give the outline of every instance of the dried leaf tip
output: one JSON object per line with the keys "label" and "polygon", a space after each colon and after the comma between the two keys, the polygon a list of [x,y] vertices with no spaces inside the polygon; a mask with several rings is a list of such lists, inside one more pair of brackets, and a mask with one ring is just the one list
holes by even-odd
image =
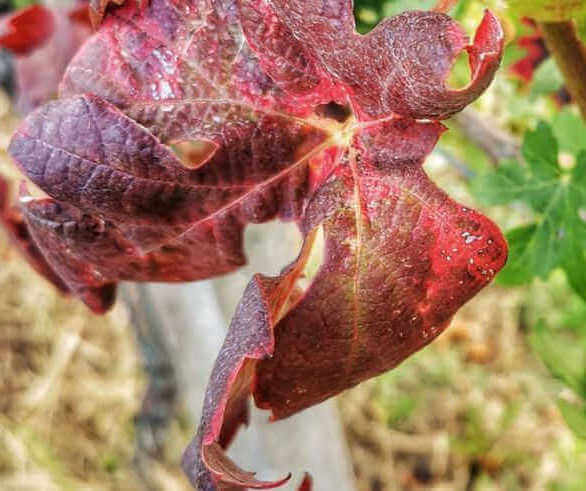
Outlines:
{"label": "dried leaf tip", "polygon": [[291,473],[281,479],[273,481],[262,481],[255,478],[255,473],[246,471],[240,468],[227,456],[222,448],[219,444],[215,442],[202,447],[202,459],[208,470],[214,474],[219,481],[226,485],[231,485],[244,488],[259,489],[270,489],[279,487],[289,481],[292,476]]}

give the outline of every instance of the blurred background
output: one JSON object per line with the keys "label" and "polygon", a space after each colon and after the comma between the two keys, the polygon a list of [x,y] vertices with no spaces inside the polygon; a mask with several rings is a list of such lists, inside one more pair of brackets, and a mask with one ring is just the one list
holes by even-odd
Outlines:
{"label": "blurred background", "polygon": [[[494,10],[504,23],[507,39],[504,63],[491,87],[473,106],[446,123],[449,128],[424,166],[435,182],[460,202],[482,210],[506,231],[511,247],[510,263],[494,283],[463,308],[441,338],[392,371],[343,394],[327,407],[341,421],[341,430],[334,429],[349,463],[351,487],[360,490],[586,490],[586,233],[586,189],[576,180],[577,168],[586,166],[586,125],[540,32],[541,2],[535,2],[537,20],[529,19],[523,1],[459,0],[450,12],[472,34],[487,6]],[[0,490],[137,489],[189,490],[177,462],[197,423],[190,400],[200,396],[189,393],[188,382],[179,380],[177,402],[162,404],[163,434],[145,473],[137,463],[137,454],[146,444],[139,434],[142,398],[154,373],[145,344],[159,342],[131,325],[131,311],[123,301],[106,317],[93,317],[80,302],[64,299],[28,267],[4,235],[0,237]],[[227,322],[252,271],[275,272],[297,250],[299,237],[292,227],[266,227],[247,230],[247,245],[253,254],[252,265],[242,272],[206,284],[198,294],[214,303],[209,322]],[[22,112],[31,101],[18,94],[18,78],[31,55],[13,57],[3,50],[0,57],[0,175],[17,181],[18,175],[5,151]],[[383,18],[410,9],[429,9],[436,1],[402,0],[355,0],[355,11],[360,32],[367,33]],[[533,193],[538,176],[531,175],[531,158],[553,152],[561,170],[545,196]],[[464,54],[453,68],[449,84],[462,88],[470,78]],[[576,32],[584,39],[586,17],[581,6],[573,19]],[[1,12],[28,5],[26,0],[0,0]],[[46,80],[57,78],[58,65],[47,67]],[[315,474],[316,490],[336,488],[320,487],[320,476]],[[130,290],[130,305],[140,305]],[[200,391],[209,374],[201,373]]]}

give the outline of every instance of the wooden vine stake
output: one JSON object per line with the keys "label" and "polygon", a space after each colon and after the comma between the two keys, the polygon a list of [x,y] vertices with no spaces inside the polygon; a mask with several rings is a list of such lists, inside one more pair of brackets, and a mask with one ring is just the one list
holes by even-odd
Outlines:
{"label": "wooden vine stake", "polygon": [[562,73],[568,90],[581,112],[583,118],[586,120],[586,48],[579,38],[573,21],[566,21],[562,22],[544,22],[540,24],[541,29],[548,48],[550,51]]}

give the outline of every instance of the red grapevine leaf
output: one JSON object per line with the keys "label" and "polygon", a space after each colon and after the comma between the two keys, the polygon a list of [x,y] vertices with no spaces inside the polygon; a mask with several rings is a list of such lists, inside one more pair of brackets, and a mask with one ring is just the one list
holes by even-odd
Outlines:
{"label": "red grapevine leaf", "polygon": [[[323,140],[323,133],[306,125],[267,115],[255,122],[255,131],[263,130],[256,140],[234,141],[232,148],[218,150],[208,163],[191,170],[185,168],[170,149],[162,145],[150,132],[135,123],[110,104],[93,96],[81,96],[49,103],[31,114],[15,135],[10,146],[10,152],[30,179],[56,200],[29,201],[24,209],[31,232],[56,270],[74,292],[84,292],[84,284],[93,289],[122,280],[147,281],[192,281],[229,272],[244,264],[241,234],[245,223],[265,221],[279,215],[285,218],[298,216],[307,182],[307,168],[298,161],[296,149],[304,155]],[[97,300],[84,294],[83,298],[94,311]],[[247,175],[241,165],[248,166],[255,171]],[[227,163],[233,163],[232,169],[224,172]]]}
{"label": "red grapevine leaf", "polygon": [[[68,69],[61,88],[64,98],[31,115],[12,140],[11,153],[31,179],[55,199],[72,204],[90,215],[106,219],[134,246],[131,256],[155,249],[217,219],[234,223],[230,237],[238,237],[246,223],[266,221],[276,216],[298,220],[306,198],[325,169],[306,165],[328,144],[325,139],[339,129],[340,124],[299,119],[312,113],[321,102],[350,100],[358,117],[394,111],[430,116],[430,112],[399,108],[400,104],[440,103],[436,110],[449,113],[459,109],[491,79],[503,40],[497,21],[487,13],[470,51],[477,74],[463,99],[443,89],[443,80],[456,54],[464,47],[465,38],[449,17],[435,13],[412,12],[390,20],[373,35],[364,38],[355,33],[350,2],[332,2],[325,11],[310,1],[301,12],[318,24],[324,15],[349,36],[332,36],[328,26],[321,26],[318,40],[296,15],[279,3],[231,1],[209,4],[202,0],[176,4],[165,0],[154,0],[142,9],[132,2],[111,12],[98,33],[84,45]],[[196,169],[186,170],[164,144],[195,139],[214,143],[215,155]],[[402,73],[407,69],[407,47],[389,50],[384,35],[391,44],[401,39],[426,47],[417,52],[417,63],[411,72],[414,83],[406,84],[396,78],[397,53],[404,53]],[[373,68],[378,76],[367,75],[356,59],[371,60],[366,51],[388,53],[388,62]],[[316,42],[331,43],[337,40],[348,45],[331,49],[341,54],[339,60],[315,50]],[[77,95],[90,92],[118,106],[127,116],[95,97]],[[425,24],[426,29],[403,32],[406,26]],[[435,92],[433,80],[438,79],[441,93]],[[425,32],[424,38],[410,39],[417,32]],[[369,86],[365,80],[378,80],[379,86]],[[357,87],[348,83],[349,77],[360,81]],[[400,87],[413,89],[412,95],[400,91]],[[96,270],[102,271],[104,261],[97,261]]]}
{"label": "red grapevine leaf", "polygon": [[[54,102],[31,115],[14,137],[9,150],[29,177],[55,199],[73,204],[89,215],[107,219],[131,244],[130,258],[164,245],[202,240],[204,249],[211,249],[210,260],[201,268],[195,252],[181,254],[195,264],[192,269],[184,268],[181,275],[135,271],[134,279],[193,280],[230,271],[244,262],[240,236],[243,227],[250,222],[262,222],[278,216],[285,219],[298,219],[313,179],[307,163],[325,141],[326,131],[261,103],[256,106],[247,98],[251,91],[279,92],[277,88],[260,75],[244,47],[223,71],[216,64],[202,74],[193,66],[203,54],[193,40],[193,61],[175,55],[181,48],[170,43],[182,39],[162,30],[159,36],[144,36],[145,30],[136,23],[147,24],[152,33],[154,8],[169,9],[167,4],[158,4],[143,11],[131,6],[120,9],[85,47],[72,64],[64,81],[64,93],[85,92],[82,84],[93,83],[96,69],[100,69],[100,81],[113,76],[113,81],[97,87],[126,87],[125,104],[116,97],[111,98],[156,134],[158,138],[110,105],[93,96],[79,96]],[[189,171],[159,139],[165,142],[198,139],[213,142],[217,150],[210,160]],[[205,12],[215,23],[209,31],[197,30],[202,42],[226,41],[218,56],[235,56],[236,45],[223,37],[225,12]],[[216,71],[227,75],[233,68],[232,86],[225,88],[207,79]],[[103,274],[109,260],[96,258],[93,267],[109,282],[124,278]],[[184,90],[196,91],[200,98],[179,97],[166,91],[172,86],[185,95]],[[161,93],[151,90],[155,80],[169,98],[161,98]],[[142,95],[130,87],[145,87]],[[192,271],[193,277],[185,278],[185,271]],[[55,125],[45,125],[46,120],[54,121]],[[157,39],[166,37],[165,46]],[[139,20],[119,20],[125,17]],[[169,248],[159,251],[162,256]]]}
{"label": "red grapevine leaf", "polygon": [[194,229],[179,240],[169,242],[164,248],[143,255],[110,223],[98,217],[83,213],[78,209],[50,199],[28,199],[21,205],[30,233],[58,274],[72,291],[77,295],[95,312],[102,313],[112,305],[112,285],[119,280],[180,282],[206,278],[214,274],[228,273],[245,263],[241,250],[241,241],[238,231],[235,237],[231,236],[234,232],[232,224],[219,221],[212,225]]}
{"label": "red grapevine leaf", "polygon": [[317,97],[316,102],[319,103],[319,99],[322,92],[332,90],[331,84],[320,70],[320,64],[313,58],[310,50],[294,36],[293,32],[283,23],[266,1],[261,0],[252,2],[241,2],[241,19],[243,32],[251,49],[256,53],[262,54],[258,59],[263,69],[277,85],[288,93],[301,96],[305,95]]}
{"label": "red grapevine leaf", "polygon": [[92,92],[120,107],[125,113],[151,130],[164,142],[197,139],[216,141],[226,138],[225,131],[245,130],[254,131],[257,126],[250,124],[260,117],[272,114],[292,118],[279,110],[306,114],[319,102],[330,102],[331,94],[311,97],[307,102],[285,93],[261,69],[260,62],[243,38],[242,28],[233,4],[230,8],[218,4],[213,8],[206,7],[206,2],[198,1],[176,5],[164,0],[154,0],[142,11],[131,3],[115,11],[108,17],[97,35],[88,42],[71,64],[62,83],[62,97]]}
{"label": "red grapevine leaf", "polygon": [[272,482],[260,481],[254,478],[254,473],[244,471],[236,466],[231,460],[226,457],[220,445],[216,443],[204,447],[203,452],[203,459],[207,468],[211,470],[224,485],[232,486],[236,488],[268,489],[280,486],[290,480],[291,474],[280,480]]}
{"label": "red grapevine leaf", "polygon": [[[528,18],[523,18],[522,22],[530,28],[534,33],[519,37],[516,42],[518,46],[526,51],[526,55],[522,58],[510,66],[510,72],[526,84],[532,82],[535,72],[542,64],[546,60],[550,57],[550,54],[537,23],[533,20]],[[551,96],[560,108],[571,103],[571,96],[564,85],[559,90]]]}
{"label": "red grapevine leaf", "polygon": [[70,290],[60,277],[55,272],[46,260],[44,256],[30,235],[30,232],[19,210],[10,206],[10,193],[9,184],[4,178],[0,177],[0,222],[12,241],[16,246],[28,260],[32,267],[42,276],[55,286],[62,294],[69,294]]}
{"label": "red grapevine leaf", "polygon": [[8,50],[17,55],[22,55],[29,54],[47,41],[52,35],[55,29],[53,16],[50,10],[41,5],[33,5],[0,18],[0,47]]}
{"label": "red grapevine leaf", "polygon": [[530,19],[525,18],[522,22],[535,31],[535,33],[524,36],[518,38],[517,45],[521,48],[526,50],[526,56],[510,66],[510,71],[527,84],[532,80],[535,71],[549,56],[549,52],[542,36],[538,29],[537,24]]}
{"label": "red grapevine leaf", "polygon": [[87,13],[87,3],[81,1],[76,7],[69,9],[55,9],[47,10],[47,15],[50,15],[54,26],[54,31],[41,42],[33,52],[15,57],[15,72],[18,92],[17,107],[21,113],[26,114],[35,108],[55,97],[58,91],[58,87],[67,66],[78,49],[91,33],[91,29],[83,17],[83,13]]}
{"label": "red grapevine leaf", "polygon": [[[223,468],[238,469],[220,450],[218,446],[226,447],[232,439],[239,426],[248,421],[248,410],[247,405],[256,363],[274,351],[274,339],[272,325],[277,322],[308,257],[315,234],[310,234],[298,260],[283,273],[280,278],[268,278],[262,275],[256,275],[248,285],[232,322],[230,329],[212,373],[206,394],[201,424],[198,434],[184,455],[183,466],[194,486],[201,490],[215,490],[217,483],[235,485],[232,475],[225,475]],[[276,487],[287,479],[253,485],[250,481],[238,483],[240,487]],[[215,455],[214,462],[210,462],[206,457],[210,451]],[[251,476],[251,474],[239,469],[236,473],[240,476]]]}
{"label": "red grapevine leaf", "polygon": [[303,480],[298,489],[298,491],[312,491],[313,487],[313,484],[312,479],[310,475],[306,473]]}
{"label": "red grapevine leaf", "polygon": [[[408,12],[383,21],[369,35],[363,36],[356,34],[350,1],[341,0],[273,0],[271,4],[284,24],[288,26],[295,37],[309,50],[324,70],[346,86],[359,114],[365,118],[378,118],[387,116],[392,112],[415,118],[446,118],[458,112],[475,99],[485,90],[501,60],[504,38],[500,22],[488,11],[477,31],[473,45],[467,46],[467,38],[459,26],[448,16],[432,12]],[[460,90],[448,89],[445,84],[448,73],[457,56],[465,48],[469,54],[472,78],[468,87]],[[290,54],[293,59],[298,56],[297,50],[291,50]],[[267,5],[265,0],[247,3]],[[410,83],[405,83],[405,73],[409,78]],[[376,52],[378,56],[370,56]]]}
{"label": "red grapevine leaf", "polygon": [[[283,418],[321,401],[361,381],[390,369],[427,344],[443,331],[459,307],[486,285],[503,266],[506,258],[506,245],[497,227],[484,217],[452,201],[429,181],[420,167],[424,155],[432,148],[441,130],[438,124],[406,123],[399,121],[368,128],[358,133],[347,155],[348,167],[319,190],[308,209],[306,226],[309,230],[321,225],[324,229],[326,249],[323,265],[301,301],[275,327],[276,346],[274,356],[261,361],[257,368],[254,390],[256,405],[272,411],[273,418]],[[346,196],[334,213],[323,214],[324,202],[338,202],[344,189]],[[314,203],[320,204],[313,212]]]}
{"label": "red grapevine leaf", "polygon": [[[31,114],[15,135],[9,150],[25,173],[51,197],[43,200],[25,199],[22,208],[31,236],[57,276],[95,311],[103,311],[117,281],[187,281],[229,272],[244,262],[241,237],[244,226],[277,218],[298,222],[306,238],[299,258],[276,279],[256,275],[245,292],[211,376],[199,432],[184,456],[184,467],[193,484],[204,490],[275,487],[285,481],[263,482],[234,465],[223,452],[248,417],[247,404],[250,396],[276,418],[286,417],[396,365],[442,332],[457,309],[490,281],[506,261],[506,245],[498,229],[486,218],[453,202],[428,179],[420,166],[444,129],[438,121],[462,109],[488,86],[502,56],[503,34],[497,19],[487,11],[472,45],[450,17],[436,12],[408,12],[385,21],[366,37],[355,32],[351,0],[153,0],[141,8],[134,1],[109,10],[101,27],[72,60],[61,85],[61,98]],[[459,91],[446,87],[445,80],[458,53],[468,50],[473,75],[469,86]],[[207,151],[184,165],[168,145],[196,140]],[[325,244],[321,265],[314,278],[305,278],[307,262],[318,254],[315,239],[323,236]]]}
{"label": "red grapevine leaf", "polygon": [[[446,327],[457,309],[485,286],[504,265],[506,258],[506,244],[498,228],[485,217],[454,202],[430,182],[421,168],[424,157],[431,151],[443,129],[439,123],[420,123],[399,119],[369,126],[357,125],[352,145],[341,151],[337,169],[315,194],[306,211],[304,229],[309,233],[304,255],[283,275],[275,279],[256,277],[245,293],[219,357],[211,379],[199,433],[186,455],[184,466],[196,486],[210,479],[218,485],[224,481],[221,475],[206,472],[205,462],[201,458],[207,447],[222,442],[222,432],[234,433],[234,427],[244,420],[231,418],[251,393],[259,407],[271,410],[273,419],[284,418],[330,397],[362,381],[392,368],[437,337]],[[314,236],[321,227],[326,238],[323,263],[308,289],[300,295],[293,280],[300,275]]]}
{"label": "red grapevine leaf", "polygon": [[[163,226],[185,223],[189,224],[200,220],[213,211],[205,208],[206,204],[231,198],[231,194],[240,195],[242,186],[215,186],[206,182],[205,176],[197,170],[191,172],[184,168],[171,149],[160,144],[157,138],[111,105],[96,97],[82,96],[53,102],[44,106],[30,116],[13,137],[9,151],[31,180],[55,199],[65,201],[79,208],[128,223]],[[38,155],[44,153],[45,166],[38,167]],[[47,125],[45,121],[53,121],[53,125]]]}

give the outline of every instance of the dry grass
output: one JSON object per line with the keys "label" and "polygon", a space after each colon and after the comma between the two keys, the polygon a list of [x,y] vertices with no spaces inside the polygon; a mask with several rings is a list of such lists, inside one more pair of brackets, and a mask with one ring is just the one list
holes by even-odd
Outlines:
{"label": "dry grass", "polygon": [[[103,319],[93,316],[78,302],[60,298],[51,286],[42,280],[24,262],[2,234],[0,241],[0,257],[3,265],[0,271],[0,490],[99,489],[133,489],[130,461],[133,456],[133,417],[139,406],[142,383],[139,362],[125,311],[120,307]],[[0,113],[2,128],[0,144],[0,172],[5,176],[15,176],[4,150],[15,119],[9,116],[7,100],[0,93]]]}
{"label": "dry grass", "polygon": [[60,298],[16,257],[14,251],[3,242],[0,249],[3,264],[0,279],[0,489],[120,489],[119,483],[132,481],[128,471],[133,454],[132,419],[139,405],[142,384],[135,347],[127,329],[127,318],[122,308],[103,318],[91,317],[81,304]]}

